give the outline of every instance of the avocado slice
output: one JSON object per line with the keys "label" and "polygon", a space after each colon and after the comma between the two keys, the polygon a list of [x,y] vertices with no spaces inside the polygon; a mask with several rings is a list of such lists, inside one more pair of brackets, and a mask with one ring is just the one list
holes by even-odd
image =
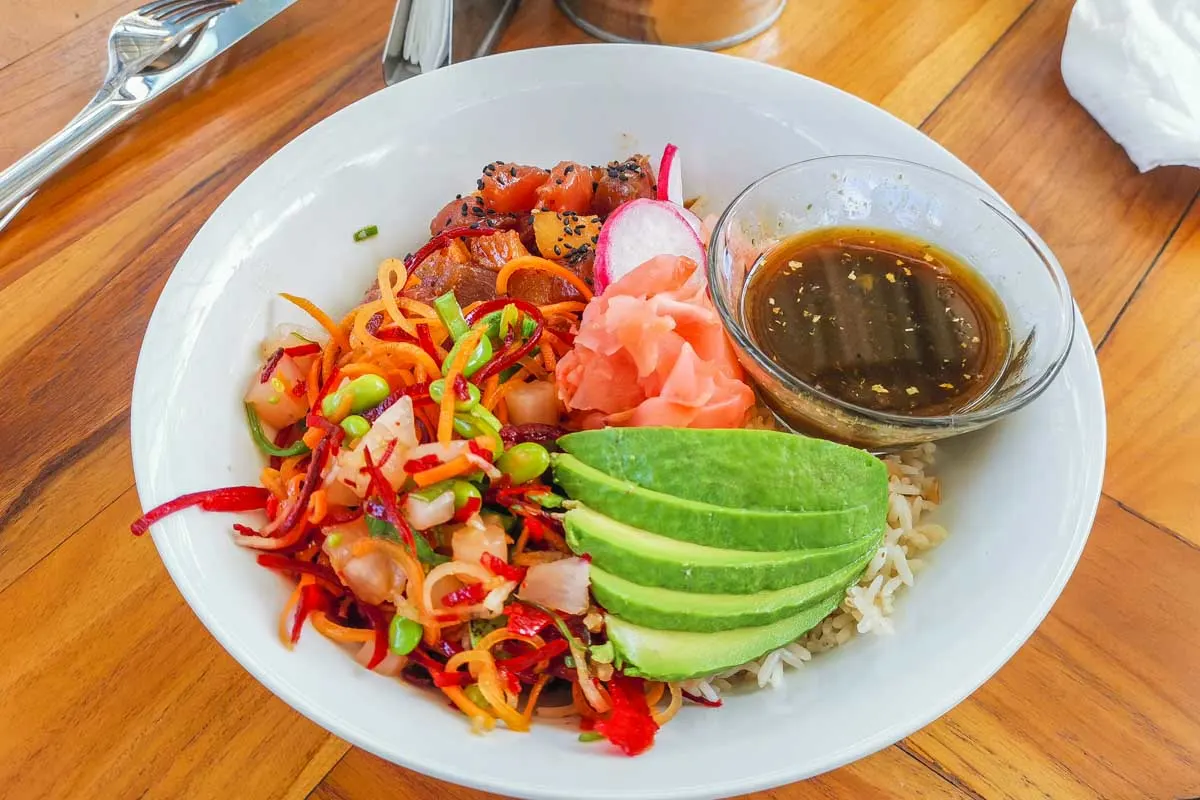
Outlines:
{"label": "avocado slice", "polygon": [[744,594],[699,594],[636,584],[594,565],[590,568],[591,590],[597,602],[609,612],[631,623],[654,629],[707,632],[766,625],[799,613],[814,604],[835,595],[841,597],[847,587],[859,578],[875,551],[868,551],[852,563],[826,576],[782,589]]}
{"label": "avocado slice", "polygon": [[596,470],[570,454],[554,454],[554,479],[571,498],[618,521],[671,538],[719,548],[767,551],[778,551],[835,546],[882,533],[886,520],[885,509],[862,506],[833,511],[795,512],[758,509],[738,509],[685,499],[647,489]]}
{"label": "avocado slice", "polygon": [[709,633],[652,629],[634,624],[611,614],[606,616],[606,632],[625,674],[666,681],[682,680],[712,674],[753,660],[796,639],[814,627],[840,604],[842,598],[839,594],[820,601],[797,614],[764,626],[740,628]]}
{"label": "avocado slice", "polygon": [[885,465],[866,451],[823,440],[766,430],[713,430],[670,428],[613,428],[571,433],[558,439],[559,447],[594,469],[644,488],[690,500],[741,509],[767,509],[797,512],[825,511],[865,506],[882,514],[887,505],[887,474]]}
{"label": "avocado slice", "polygon": [[696,593],[745,594],[766,590],[780,589],[820,578],[850,564],[877,547],[879,536],[873,535],[836,547],[816,549],[760,552],[715,548],[672,539],[621,523],[582,505],[567,511],[564,520],[568,544],[575,553],[589,555],[596,566],[634,583]]}

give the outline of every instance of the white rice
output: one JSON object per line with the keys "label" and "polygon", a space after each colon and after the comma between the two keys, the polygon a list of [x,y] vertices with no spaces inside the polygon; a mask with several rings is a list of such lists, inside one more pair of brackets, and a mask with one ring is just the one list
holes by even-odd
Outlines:
{"label": "white rice", "polygon": [[892,634],[893,628],[891,619],[897,593],[902,587],[911,586],[924,563],[917,555],[938,546],[948,533],[938,524],[921,521],[922,517],[936,508],[941,496],[937,479],[926,472],[934,462],[935,446],[930,443],[884,458],[889,474],[889,507],[887,529],[882,543],[857,584],[848,588],[840,606],[804,636],[754,661],[703,679],[683,683],[685,690],[712,700],[718,699],[721,692],[754,679],[759,687],[781,687],[785,667],[798,668],[818,654],[844,644],[859,634]]}

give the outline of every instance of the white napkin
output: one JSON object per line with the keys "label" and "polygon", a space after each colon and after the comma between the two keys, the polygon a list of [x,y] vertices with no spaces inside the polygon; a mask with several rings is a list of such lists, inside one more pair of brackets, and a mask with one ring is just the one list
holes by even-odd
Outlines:
{"label": "white napkin", "polygon": [[1126,151],[1141,172],[1169,163],[1200,167],[1200,0],[1078,0],[1071,16],[1062,57],[1062,73],[1069,92]]}

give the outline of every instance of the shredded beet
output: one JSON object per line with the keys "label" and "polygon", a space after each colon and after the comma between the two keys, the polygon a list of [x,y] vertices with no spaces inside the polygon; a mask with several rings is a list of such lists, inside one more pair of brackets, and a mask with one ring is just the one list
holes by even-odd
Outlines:
{"label": "shredded beet", "polygon": [[484,226],[473,228],[469,226],[456,226],[442,231],[433,237],[417,251],[404,259],[405,266],[410,272],[419,265],[431,254],[441,248],[454,239],[487,236],[500,232],[498,229]]}
{"label": "shredded beet", "polygon": [[296,610],[290,635],[290,639],[293,645],[298,641],[304,622],[313,611],[322,610],[328,608],[328,599],[326,594],[317,584],[310,584],[302,587],[300,599]]}
{"label": "shredded beet", "polygon": [[239,486],[186,494],[150,510],[131,525],[131,532],[135,535],[142,535],[155,523],[176,512],[190,507],[199,506],[203,511],[236,512],[265,509],[270,495],[267,489],[261,487]]}
{"label": "shredded beet", "polygon": [[714,700],[710,700],[702,696],[691,693],[683,689],[682,694],[684,698],[694,703],[711,708],[717,708],[723,705],[720,699]]}
{"label": "shredded beet", "polygon": [[470,397],[467,380],[461,373],[456,373],[453,388],[456,398],[460,401],[464,402],[468,401]]}
{"label": "shredded beet", "polygon": [[482,508],[482,503],[480,499],[475,497],[469,497],[464,506],[455,513],[452,521],[457,522],[465,522]]}
{"label": "shredded beet", "polygon": [[507,629],[512,632],[527,636],[535,636],[552,624],[553,620],[550,616],[541,610],[521,603],[512,603],[503,610],[508,617]]}
{"label": "shredded beet", "polygon": [[342,584],[332,569],[328,566],[303,561],[275,553],[260,553],[257,557],[257,561],[260,565],[273,570],[295,574],[308,574],[323,582],[332,589],[339,593],[343,590]]}
{"label": "shredded beet", "polygon": [[557,439],[567,434],[567,430],[559,426],[536,423],[528,423],[520,425],[507,425],[501,428],[500,435],[506,447],[511,447],[519,443],[530,442],[539,444],[554,452],[561,450],[557,445]]}
{"label": "shredded beet", "polygon": [[389,621],[383,611],[378,607],[358,601],[357,605],[370,622],[375,634],[375,644],[373,654],[367,665],[367,669],[372,670],[386,657],[388,650],[388,635]]}
{"label": "shredded beet", "polygon": [[378,405],[361,413],[367,421],[373,422],[400,399],[405,396],[412,397],[414,407],[433,402],[428,393],[429,384],[426,382],[417,384],[394,391]]}
{"label": "shredded beet", "polygon": [[398,507],[395,493],[390,484],[373,462],[369,449],[365,449],[364,454],[366,469],[370,477],[368,488],[368,494],[374,492],[378,497],[384,509],[386,521],[393,525],[411,552],[416,553],[415,541],[412,530],[401,514]]}
{"label": "shredded beet", "polygon": [[405,462],[403,466],[404,471],[410,474],[414,474],[420,472],[439,466],[442,462],[436,455],[430,454],[416,459],[411,459]]}
{"label": "shredded beet", "polygon": [[321,474],[330,450],[345,432],[338,426],[335,434],[330,434],[323,437],[312,452],[308,468],[297,499],[290,509],[278,529],[283,532],[292,530],[301,520],[306,513],[310,497],[321,481]]}
{"label": "shredded beet", "polygon": [[277,367],[285,352],[284,348],[277,348],[266,361],[260,375],[260,383],[266,383],[270,380],[271,376]]}

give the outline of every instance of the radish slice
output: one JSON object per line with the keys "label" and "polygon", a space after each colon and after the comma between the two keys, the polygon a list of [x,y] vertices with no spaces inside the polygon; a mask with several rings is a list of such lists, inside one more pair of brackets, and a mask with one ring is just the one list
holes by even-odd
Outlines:
{"label": "radish slice", "polygon": [[675,210],[680,213],[701,239],[701,244],[707,246],[706,238],[703,233],[703,221],[694,213],[685,207],[681,206]]}
{"label": "radish slice", "polygon": [[671,202],[682,207],[684,201],[682,179],[677,146],[668,143],[664,151],[659,167],[657,196],[657,200]]}
{"label": "radish slice", "polygon": [[595,289],[600,294],[608,286],[650,259],[660,255],[675,255],[690,258],[702,265],[705,257],[703,245],[691,222],[681,213],[684,209],[671,203],[646,199],[637,199],[622,205],[609,216],[599,235],[595,265]]}

